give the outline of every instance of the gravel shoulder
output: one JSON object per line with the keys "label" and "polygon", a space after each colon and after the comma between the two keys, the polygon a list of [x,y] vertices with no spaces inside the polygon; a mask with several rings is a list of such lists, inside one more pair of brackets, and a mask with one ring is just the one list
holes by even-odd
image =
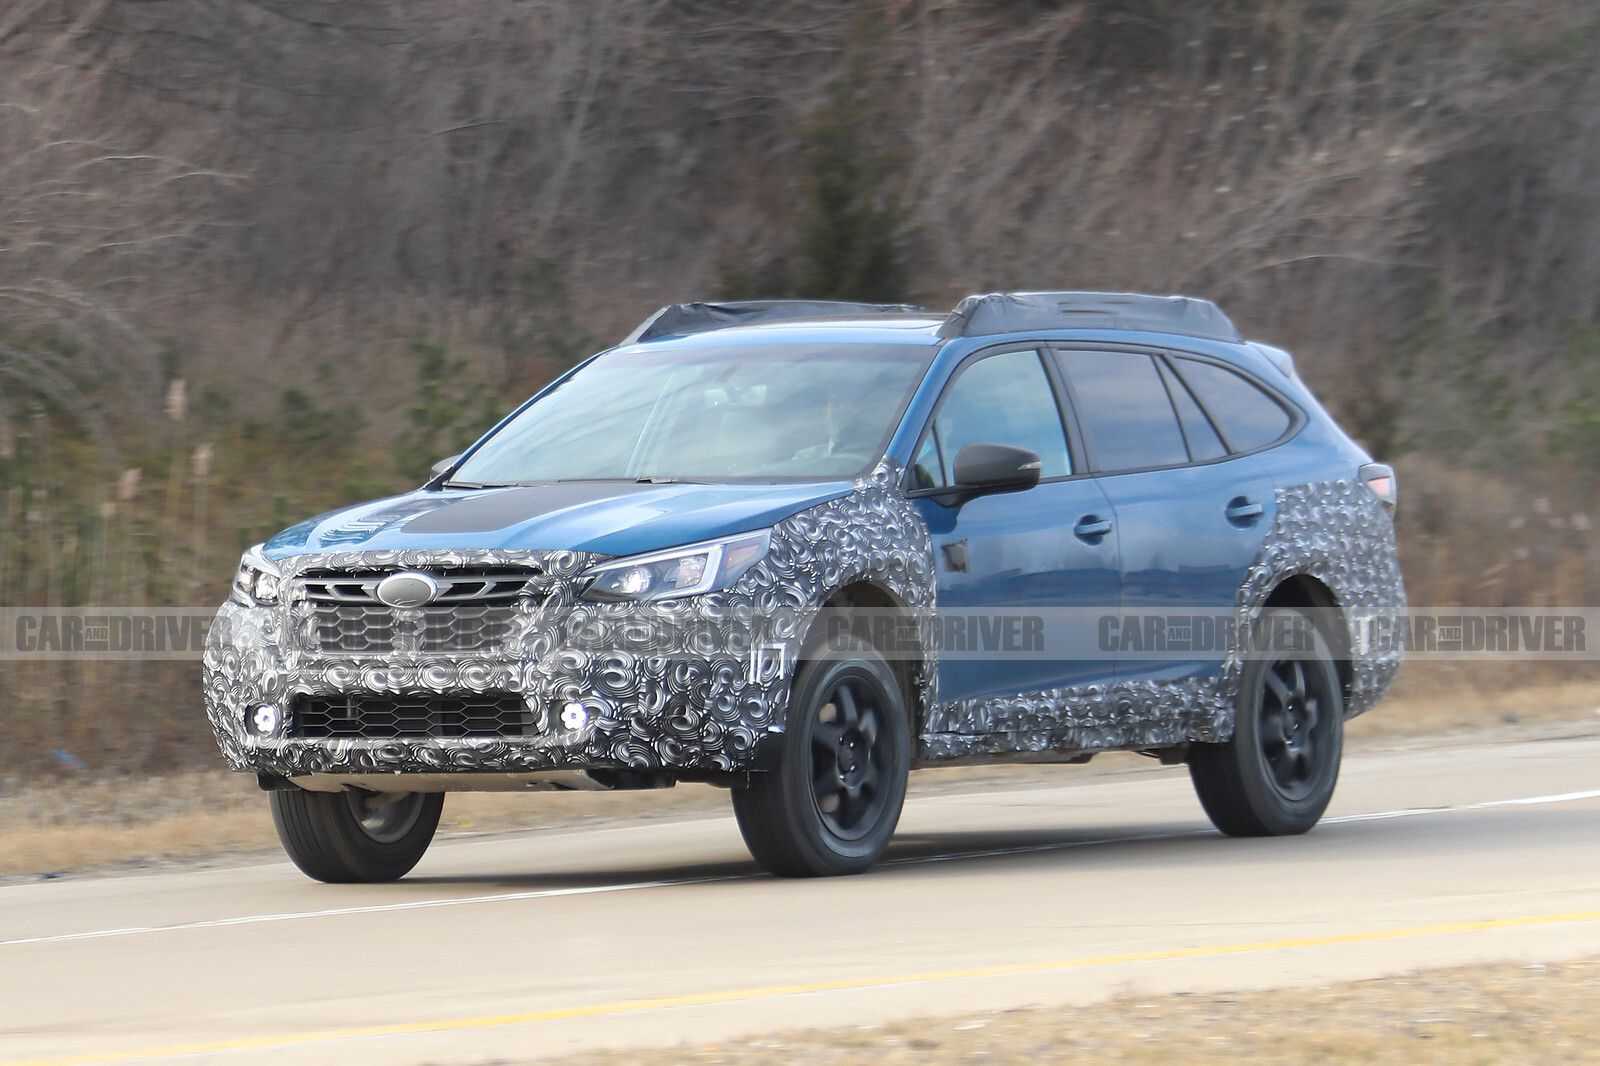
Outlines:
{"label": "gravel shoulder", "polygon": [[602,1066],[645,1061],[744,1066],[781,1062],[803,1066],[862,1063],[937,1066],[960,1063],[1011,1064],[1078,1062],[1125,1064],[1299,1063],[1329,1061],[1383,1064],[1556,1062],[1600,1062],[1600,1022],[1592,1008],[1600,989],[1600,958],[1568,962],[1479,966],[1427,971],[1385,979],[1234,994],[1123,996],[1074,1010],[1025,1009],[923,1018],[893,1025],[785,1032],[745,1042],[539,1060],[547,1064]]}

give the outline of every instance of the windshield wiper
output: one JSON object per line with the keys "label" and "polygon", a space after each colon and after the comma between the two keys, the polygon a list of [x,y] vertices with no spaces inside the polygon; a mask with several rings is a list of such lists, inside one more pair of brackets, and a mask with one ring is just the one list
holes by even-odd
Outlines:
{"label": "windshield wiper", "polygon": [[536,487],[557,484],[623,482],[658,485],[681,484],[704,484],[708,482],[670,476],[651,475],[637,478],[557,478],[538,481],[495,482],[483,482],[447,481],[440,487],[473,490],[518,487]]}

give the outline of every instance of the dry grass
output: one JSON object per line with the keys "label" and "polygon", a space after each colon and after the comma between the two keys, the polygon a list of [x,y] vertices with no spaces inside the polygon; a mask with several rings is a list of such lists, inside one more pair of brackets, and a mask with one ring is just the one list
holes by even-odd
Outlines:
{"label": "dry grass", "polygon": [[1389,698],[1373,711],[1352,721],[1347,730],[1351,742],[1356,745],[1393,738],[1474,733],[1481,730],[1526,725],[1553,725],[1569,722],[1590,725],[1600,723],[1600,683],[1592,678],[1550,681],[1548,671],[1537,681],[1513,687],[1508,672],[1521,664],[1485,663],[1418,662],[1406,666]]}
{"label": "dry grass", "polygon": [[[218,770],[170,776],[34,786],[0,801],[0,877],[154,863],[277,849],[277,841],[264,795],[257,788],[253,777]],[[718,810],[728,803],[725,793],[706,786],[684,786],[664,791],[601,793],[460,793],[448,798],[441,830],[443,836],[540,827],[595,824],[625,819],[640,821]]]}
{"label": "dry grass", "polygon": [[[275,850],[276,839],[263,797],[251,777],[217,770],[164,776],[80,780],[72,775],[0,796],[0,878],[196,859],[202,857]],[[1409,738],[1442,736],[1475,737],[1496,729],[1513,736],[1523,727],[1593,727],[1600,723],[1600,695],[1593,684],[1573,682],[1488,694],[1450,683],[1447,676],[1422,669],[1404,679],[1394,698],[1350,726],[1350,746],[1355,749],[1386,746]],[[603,793],[458,793],[448,799],[442,832],[448,835],[684,817],[726,810],[727,793],[707,786],[686,785],[667,791]],[[917,775],[913,790],[1029,788],[1059,781],[1063,774],[1088,774],[1129,765],[1134,756],[1111,756],[1083,768],[1036,766],[958,768]]]}
{"label": "dry grass", "polygon": [[1559,964],[1475,966],[1327,986],[1244,993],[1121,998],[1071,1011],[1032,1009],[922,1019],[892,1025],[782,1033],[736,1044],[595,1055],[546,1061],[607,1065],[645,1061],[705,1064],[913,1064],[1082,1062],[1132,1064],[1300,1063],[1330,1061],[1384,1064],[1600,1062],[1600,1022],[1591,1008],[1600,989],[1600,958]]}

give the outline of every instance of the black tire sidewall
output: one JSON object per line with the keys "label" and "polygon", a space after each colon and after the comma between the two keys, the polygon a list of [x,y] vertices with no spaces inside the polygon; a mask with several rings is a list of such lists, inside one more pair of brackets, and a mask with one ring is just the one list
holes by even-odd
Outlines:
{"label": "black tire sidewall", "polygon": [[[907,792],[911,754],[908,717],[900,685],[883,659],[868,647],[828,652],[804,664],[797,679],[790,710],[783,762],[778,771],[785,805],[802,838],[816,851],[821,866],[866,869],[882,854],[894,834]],[[838,680],[852,675],[869,680],[879,691],[884,717],[879,743],[887,745],[889,795],[877,825],[857,840],[840,839],[823,821],[812,788],[812,736],[820,701]]]}
{"label": "black tire sidewall", "polygon": [[[1256,656],[1248,660],[1241,680],[1235,735],[1230,745],[1234,771],[1248,804],[1267,831],[1274,834],[1292,834],[1305,832],[1317,823],[1331,801],[1341,766],[1344,708],[1341,683],[1325,636],[1314,620],[1301,612],[1274,609],[1271,613],[1278,617],[1298,617],[1311,633],[1311,648],[1281,656]],[[1289,798],[1278,789],[1263,756],[1260,730],[1265,674],[1273,662],[1291,658],[1300,661],[1324,694],[1325,714],[1331,718],[1325,754],[1320,755],[1317,784],[1301,799]]]}
{"label": "black tire sidewall", "polygon": [[326,882],[342,883],[395,881],[406,874],[420,861],[430,844],[440,820],[444,798],[442,793],[423,793],[418,818],[402,837],[392,842],[380,842],[367,835],[343,794],[295,790],[272,793],[273,816],[282,842],[291,860],[307,875]]}

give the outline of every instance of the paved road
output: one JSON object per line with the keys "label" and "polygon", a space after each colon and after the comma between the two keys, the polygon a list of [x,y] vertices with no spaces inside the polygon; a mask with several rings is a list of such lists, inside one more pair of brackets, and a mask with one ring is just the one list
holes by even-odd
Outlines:
{"label": "paved road", "polygon": [[784,882],[755,874],[729,817],[603,830],[534,833],[441,844],[404,883],[380,888],[310,884],[285,863],[0,887],[0,1061],[118,1062],[188,1054],[220,1062],[417,1063],[516,1060],[593,1048],[710,1041],[782,1027],[858,1025],[904,1015],[1090,1001],[1119,992],[1290,986],[1479,960],[1541,961],[1600,951],[1600,736],[1352,755],[1328,821],[1306,838],[1232,842],[1209,831],[1181,770],[1135,768],[1092,776],[1066,767],[1049,787],[961,795],[936,784],[915,789],[889,864],[864,878]]}

